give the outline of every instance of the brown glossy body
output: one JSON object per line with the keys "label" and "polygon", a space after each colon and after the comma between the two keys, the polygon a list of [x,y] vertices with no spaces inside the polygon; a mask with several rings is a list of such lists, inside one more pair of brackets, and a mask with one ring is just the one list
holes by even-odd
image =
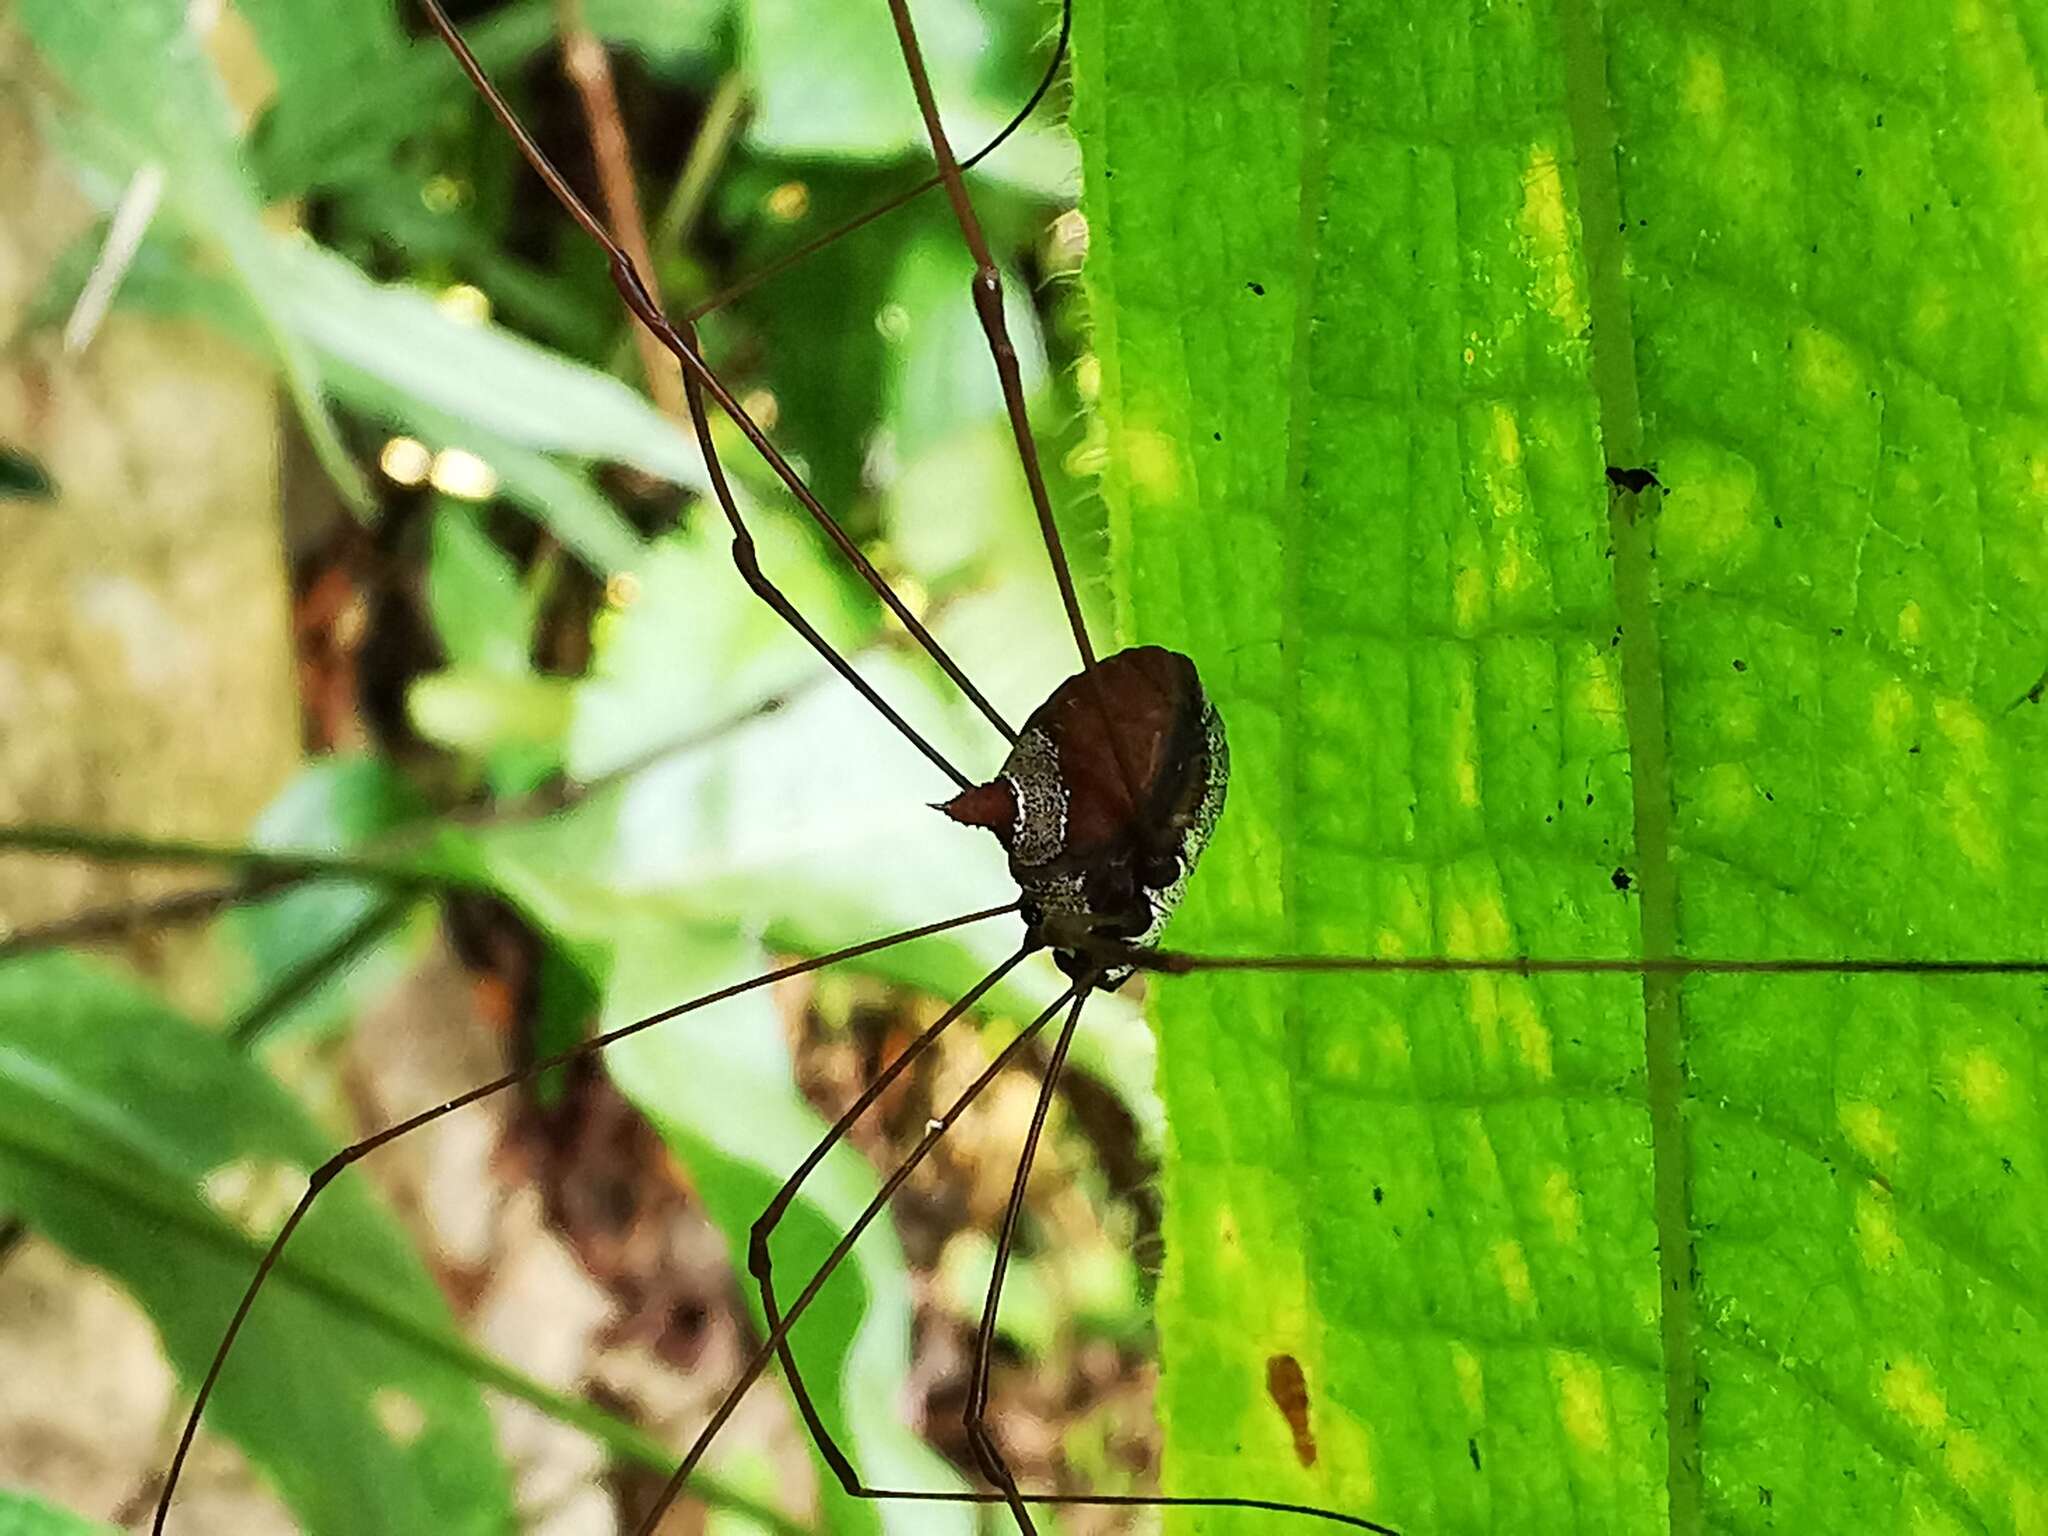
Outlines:
{"label": "brown glossy body", "polygon": [[[942,807],[955,821],[989,828],[1003,844],[1022,895],[1026,925],[1076,978],[1100,969],[1093,952],[1102,944],[1146,943],[1157,934],[1176,904],[1224,801],[1228,768],[1222,724],[1187,656],[1147,645],[1120,652],[1065,680],[1030,717],[996,779],[965,792]],[[1098,984],[1115,985],[1129,970],[1113,966]]]}

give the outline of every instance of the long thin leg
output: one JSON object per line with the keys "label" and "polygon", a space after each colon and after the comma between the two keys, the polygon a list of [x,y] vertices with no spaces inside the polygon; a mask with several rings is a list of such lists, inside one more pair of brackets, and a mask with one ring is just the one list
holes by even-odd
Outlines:
{"label": "long thin leg", "polygon": [[889,0],[892,18],[942,182],[976,266],[971,288],[974,306],[997,366],[1009,420],[1048,554],[1084,670],[1094,667],[1096,660],[1057,526],[1028,418],[1017,355],[1007,330],[1001,279],[940,117],[906,0]]}
{"label": "long thin leg", "polygon": [[1014,1478],[986,1426],[986,1413],[1001,1294],[1031,1171],[1044,1126],[1088,993],[1084,988],[1076,998],[1052,1052],[1026,1136],[1000,1232],[978,1336],[964,1422],[969,1444],[989,1481],[1004,1494],[1023,1536],[1037,1535]]}
{"label": "long thin leg", "polygon": [[[951,1126],[1063,1006],[1076,1004],[1061,1037],[1070,1039],[1079,1011],[1077,986],[1062,997],[1024,1029],[939,1119],[932,1121],[924,1136],[826,1257],[785,1314],[778,1313],[770,1293],[766,1299],[770,1329],[723,1402],[692,1443],[667,1486],[635,1534],[650,1536],[744,1396],[773,1360],[784,1357],[790,1333],[860,1237]],[[1002,1505],[1016,1513],[1020,1506],[1139,1508],[1233,1509],[1294,1516],[1384,1536],[1402,1536],[1395,1527],[1333,1510],[1275,1500],[1225,1496],[1056,1495],[892,1489],[866,1485],[807,1409],[806,1418],[849,1494],[862,1498],[903,1502]],[[872,1097],[887,1089],[885,1080],[869,1090]],[[841,1121],[849,1124],[858,1107]],[[756,1271],[766,1288],[769,1277]],[[1054,1061],[1064,1061],[1064,1045]],[[821,1151],[805,1167],[813,1166]]]}
{"label": "long thin leg", "polygon": [[[758,1285],[768,1328],[773,1332],[783,1322],[774,1292],[769,1241],[807,1177],[868,1109],[934,1044],[943,1032],[1032,951],[1028,945],[1011,956],[948,1009],[885,1068],[842,1115],[782,1186],[750,1230],[747,1267]],[[795,1403],[821,1454],[849,1494],[862,1494],[859,1476],[823,1422],[800,1374],[789,1339],[783,1338],[777,1352]]]}
{"label": "long thin leg", "polygon": [[[925,193],[944,184],[944,175],[935,172],[876,206],[814,238],[718,292],[684,312],[693,321],[727,305],[827,247],[911,203]],[[1063,0],[1058,32],[1048,65],[1032,95],[1007,123],[976,152],[959,163],[961,173],[973,169],[1009,139],[1031,117],[1055,83],[1070,42],[1074,0]]]}
{"label": "long thin leg", "polygon": [[764,986],[901,944],[1016,911],[1013,902],[896,933],[777,969],[681,1003],[591,1039],[487,1083],[378,1132],[335,1155],[309,1176],[308,1186],[272,1240],[230,1320],[190,1408],[158,1498],[151,1529],[160,1536],[202,1416],[236,1340],[267,1278],[278,1264],[289,1241],[322,1191],[346,1168],[386,1144],[444,1116],[670,1020]]}
{"label": "long thin leg", "polygon": [[[977,266],[970,285],[974,306],[996,366],[1010,426],[1036,513],[1042,538],[1086,675],[1094,671],[1096,660],[1051,505],[1030,423],[1017,357],[1007,329],[1001,279],[939,113],[906,0],[889,0],[894,27],[942,181],[959,227]],[[1141,806],[1143,777],[1133,762],[1098,678],[1090,695],[1133,812]]]}
{"label": "long thin leg", "polygon": [[790,1333],[865,1232],[908,1178],[929,1156],[939,1140],[975,1100],[1030,1043],[1059,1009],[1069,1003],[1076,989],[1071,989],[1024,1028],[941,1116],[932,1121],[917,1145],[887,1178],[876,1195],[835,1244],[822,1264],[750,1357],[730,1391],[692,1443],[667,1485],[638,1527],[635,1536],[652,1536],[663,1515],[680,1493],[715,1438],[735,1412],[742,1397],[776,1359]]}
{"label": "long thin leg", "polygon": [[1212,955],[1173,950],[1104,945],[1093,956],[1107,966],[1125,965],[1165,974],[1223,971],[1326,973],[1572,975],[1817,975],[2048,976],[2048,959],[2018,958],[1950,959],[1869,957],[1793,957],[1755,960],[1713,956],[1579,957],[1520,956],[1516,957],[1393,956],[1328,954]]}
{"label": "long thin leg", "polygon": [[[1015,732],[891,588],[703,359],[692,324],[673,325],[652,299],[636,267],[603,224],[572,189],[498,91],[437,0],[419,0],[428,19],[521,154],[572,218],[607,254],[611,279],[630,310],[673,354],[696,389],[713,397],[840,553],[968,699],[1008,741],[1016,740]],[[909,740],[965,788],[970,784],[826,644],[760,571],[752,539],[709,449],[707,425],[700,422],[698,434],[722,509],[734,531],[733,555],[748,584]],[[693,414],[701,415],[701,397]]]}

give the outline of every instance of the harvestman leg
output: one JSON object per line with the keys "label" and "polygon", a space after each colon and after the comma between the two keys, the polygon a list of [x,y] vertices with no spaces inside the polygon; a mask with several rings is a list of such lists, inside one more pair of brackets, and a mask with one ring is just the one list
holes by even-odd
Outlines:
{"label": "harvestman leg", "polygon": [[[931,1122],[920,1141],[883,1183],[877,1194],[845,1231],[787,1310],[769,1329],[766,1337],[749,1358],[731,1390],[701,1430],[638,1529],[635,1536],[652,1536],[663,1515],[681,1492],[713,1440],[736,1410],[740,1400],[784,1350],[788,1336],[861,1237],[909,1177],[929,1156],[943,1136],[982,1092],[1016,1059],[1059,1009],[1071,1000],[1076,989],[1071,989],[1017,1034],[943,1114]],[[973,1496],[912,1494],[916,1498],[982,1503]],[[893,1495],[877,1490],[870,1496],[889,1497]]]}
{"label": "harvestman leg", "polygon": [[[1027,481],[1041,533],[1085,672],[1097,663],[1052,510],[1028,416],[1017,355],[1007,329],[1001,278],[941,120],[906,0],[889,0],[892,20],[938,168],[939,177],[976,266],[971,289],[975,309],[997,368],[1012,434]],[[1061,47],[1070,30],[1072,0],[1062,0]]]}
{"label": "harvestman leg", "polygon": [[[613,283],[634,315],[667,346],[683,367],[686,400],[717,500],[734,531],[733,557],[747,583],[915,746],[965,789],[969,782],[838,656],[765,576],[717,455],[702,397],[710,393],[837,547],[972,703],[1013,743],[1017,737],[856,548],[702,358],[687,319],[679,329],[660,311],[625,252],[554,167],[490,81],[436,0],[420,0],[430,20],[508,134],[566,211],[608,255]],[[987,1304],[977,1379],[981,1402],[970,1410],[969,1439],[1003,1491],[994,1495],[865,1489],[843,1454],[824,1432],[787,1349],[788,1333],[896,1190],[1015,1053],[1042,1029],[1064,998],[1023,1032],[940,1119],[847,1232],[756,1352],[739,1381],[698,1437],[640,1529],[651,1533],[745,1393],[778,1355],[784,1360],[807,1421],[848,1491],[876,1498],[1008,1504],[1024,1532],[1033,1532],[1026,1503],[1241,1508],[1300,1515],[1394,1536],[1389,1527],[1329,1510],[1259,1499],[1022,1496],[979,1419],[987,1394],[987,1359],[1007,1256],[1000,1256]],[[1015,351],[1006,331],[999,275],[965,192],[958,164],[943,134],[902,0],[890,0],[948,193],[976,256],[975,304],[998,367],[1010,421],[1084,669],[1095,664],[1029,429]],[[1004,1244],[1014,1232],[1017,1202],[1047,1107],[1042,1103],[1012,1197]],[[1061,1037],[1057,1060],[1063,1062],[1079,1017],[1085,985],[1069,992],[1076,1004]],[[784,1191],[785,1197],[843,1133],[844,1122],[822,1142]],[[1063,54],[1071,22],[1071,0],[1065,0],[1058,48]],[[765,1256],[757,1273],[773,1313]],[[1051,83],[1050,71],[1032,98],[1034,105]],[[956,1019],[964,1004],[930,1032]],[[870,1090],[878,1096],[894,1073]],[[1120,762],[1127,783],[1134,782],[1130,768]]]}
{"label": "harvestman leg", "polygon": [[[1029,946],[1020,949],[931,1024],[871,1082],[784,1183],[749,1231],[748,1270],[758,1284],[767,1323],[772,1333],[784,1321],[774,1292],[769,1242],[807,1177],[868,1109],[934,1044],[942,1033],[1032,951]],[[824,1423],[799,1370],[787,1337],[776,1350],[795,1403],[820,1453],[850,1496],[874,1497]]]}
{"label": "harvestman leg", "polygon": [[[686,317],[693,321],[726,305],[834,243],[905,206],[944,183],[944,172],[935,172],[875,206],[804,243],[685,311]],[[1072,23],[1072,0],[1062,0],[1060,25],[1047,66],[1032,94],[1002,128],[957,167],[962,173],[975,167],[1009,140],[1035,112],[1056,81],[1070,42]]]}
{"label": "harvestman leg", "polygon": [[985,1421],[1001,1293],[1029,1178],[1049,1110],[1090,988],[1084,983],[1057,1040],[1047,1066],[1024,1143],[999,1236],[978,1335],[965,1418],[966,1435],[987,1478],[1003,1492],[1024,1536],[1037,1536],[1012,1473],[997,1449]]}
{"label": "harvestman leg", "polygon": [[[1008,331],[1001,278],[941,118],[906,0],[888,0],[901,52],[938,169],[937,178],[945,189],[957,223],[977,268],[970,285],[973,304],[997,371],[1011,432],[1035,511],[1043,544],[1056,579],[1066,617],[1086,674],[1093,673],[1097,662],[1054,516],[1030,423],[1017,355]],[[1126,790],[1135,806],[1143,776],[1127,758],[1121,734],[1114,729],[1111,709],[1099,689],[1091,696]],[[1069,35],[1073,0],[1062,0],[1061,48]]]}
{"label": "harvestman leg", "polygon": [[1014,742],[1016,733],[872,565],[701,356],[694,326],[686,319],[678,327],[661,312],[627,254],[566,181],[504,99],[437,0],[420,0],[425,14],[502,127],[562,207],[608,257],[611,280],[632,314],[674,355],[683,369],[686,399],[717,500],[733,532],[732,557],[749,587],[796,631],[908,741],[965,790],[972,782],[914,728],[809,624],[760,568],[754,541],[717,459],[702,398],[711,395],[840,553],[962,693],[1007,740]]}
{"label": "harvestman leg", "polygon": [[200,1421],[229,1356],[265,1282],[281,1260],[288,1243],[321,1194],[339,1174],[374,1151],[429,1123],[671,1020],[768,985],[1017,910],[1013,902],[895,933],[773,970],[664,1009],[500,1077],[385,1128],[336,1154],[309,1175],[308,1187],[273,1237],[233,1314],[189,1410],[155,1508],[151,1531],[160,1536]]}
{"label": "harvestman leg", "polygon": [[[1029,1156],[1078,1021],[1089,986],[1079,982],[1023,1029],[937,1119],[843,1234],[785,1312],[778,1313],[769,1296],[769,1332],[743,1368],[732,1389],[692,1443],[672,1477],[634,1534],[651,1536],[746,1393],[778,1357],[786,1360],[789,1335],[874,1220],[944,1135],[1062,1008],[1072,1004],[1042,1090],[1025,1164],[1013,1189],[1006,1229],[1014,1225]],[[831,1461],[848,1493],[862,1498],[909,1502],[1007,1505],[1026,1533],[1034,1530],[1024,1505],[1250,1510],[1305,1517],[1382,1536],[1402,1536],[1396,1529],[1358,1516],[1281,1501],[1236,1497],[1153,1497],[1129,1495],[1022,1495],[1013,1489],[989,1493],[874,1488],[866,1485],[834,1444]],[[864,1097],[869,1102],[965,1008],[965,1002],[932,1026]],[[798,1182],[867,1104],[851,1109],[770,1208],[784,1207]],[[790,1378],[822,1447],[833,1444],[823,1430],[796,1375]],[[997,1301],[992,1289],[986,1317],[992,1317]]]}

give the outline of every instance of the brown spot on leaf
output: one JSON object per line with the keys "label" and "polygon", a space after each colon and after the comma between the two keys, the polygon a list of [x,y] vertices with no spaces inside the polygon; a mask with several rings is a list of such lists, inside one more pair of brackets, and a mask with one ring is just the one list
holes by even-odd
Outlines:
{"label": "brown spot on leaf", "polygon": [[1267,1366],[1267,1385],[1269,1394],[1287,1422],[1293,1434],[1296,1455],[1303,1467],[1313,1467],[1317,1459],[1317,1448],[1309,1421],[1309,1398],[1305,1378],[1297,1359],[1287,1354],[1270,1356]]}

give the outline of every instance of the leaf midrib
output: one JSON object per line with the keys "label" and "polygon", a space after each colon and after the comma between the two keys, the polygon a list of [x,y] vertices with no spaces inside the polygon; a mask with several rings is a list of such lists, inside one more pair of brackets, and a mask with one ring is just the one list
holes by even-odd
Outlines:
{"label": "leaf midrib", "polygon": [[[1650,1123],[1667,1459],[1667,1522],[1672,1536],[1699,1536],[1705,1530],[1692,1229],[1691,1175],[1684,1112],[1683,1030],[1677,977],[1644,976],[1646,1100]],[[1644,434],[1635,362],[1633,318],[1626,286],[1616,134],[1608,91],[1606,47],[1599,16],[1588,0],[1559,0],[1565,111],[1574,147],[1582,245],[1587,266],[1590,372],[1607,463],[1633,467],[1641,461]],[[1620,660],[1631,778],[1634,855],[1642,954],[1677,954],[1677,886],[1671,847],[1674,802],[1652,563],[1652,533],[1662,494],[1654,484],[1644,494],[1609,494],[1612,583],[1623,629]]]}
{"label": "leaf midrib", "polygon": [[[1310,0],[1306,22],[1306,67],[1301,89],[1299,187],[1294,285],[1297,300],[1290,354],[1284,468],[1277,505],[1284,524],[1284,598],[1279,608],[1286,717],[1297,722],[1306,717],[1301,677],[1303,564],[1302,499],[1314,402],[1310,361],[1319,228],[1327,194],[1329,40],[1335,0]],[[1314,1148],[1303,1094],[1309,1079],[1308,1030],[1298,978],[1293,978],[1284,995],[1282,1035],[1287,1058],[1286,1085],[1298,1166],[1314,1167]],[[1291,935],[1294,915],[1301,910],[1302,804],[1306,792],[1297,732],[1284,733],[1287,831],[1283,902]],[[1303,1220],[1298,1227],[1311,1296],[1321,1267],[1316,1223]],[[1329,1374],[1319,1306],[1308,1308],[1317,1376]]]}

